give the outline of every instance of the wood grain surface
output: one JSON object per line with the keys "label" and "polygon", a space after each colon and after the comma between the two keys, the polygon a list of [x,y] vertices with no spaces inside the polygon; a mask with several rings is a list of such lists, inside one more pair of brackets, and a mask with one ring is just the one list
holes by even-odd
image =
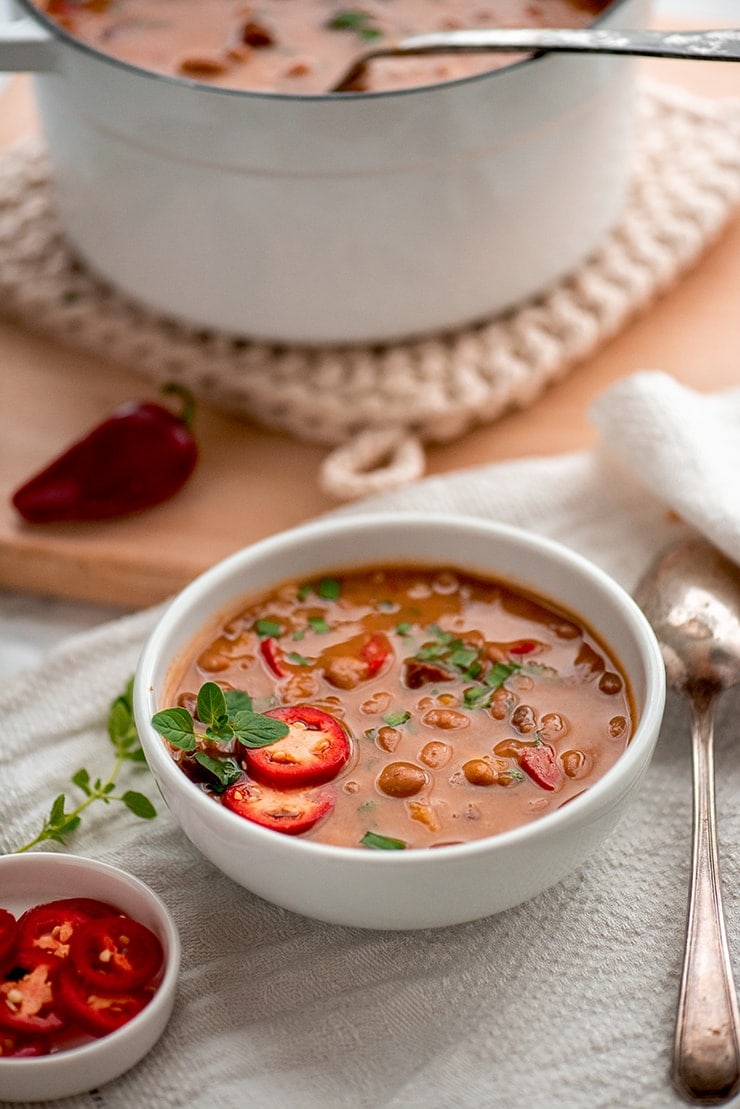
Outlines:
{"label": "wood grain surface", "polygon": [[[97,524],[35,527],[21,524],[8,502],[14,487],[124,400],[156,396],[156,390],[133,372],[69,350],[3,319],[0,305],[0,588],[136,607],[162,601],[213,562],[244,545],[335,507],[320,491],[315,476],[326,451],[265,430],[201,403],[197,425],[202,460],[188,487],[173,500],[138,517]],[[740,215],[691,272],[644,315],[525,410],[470,432],[457,442],[428,449],[428,473],[440,473],[515,457],[549,455],[590,446],[596,436],[586,416],[592,398],[614,380],[641,369],[661,369],[704,392],[740,383]],[[740,96],[740,67],[733,64],[665,61],[644,63],[653,76],[706,96]],[[0,99],[0,148],[38,127],[29,79],[15,77]]]}

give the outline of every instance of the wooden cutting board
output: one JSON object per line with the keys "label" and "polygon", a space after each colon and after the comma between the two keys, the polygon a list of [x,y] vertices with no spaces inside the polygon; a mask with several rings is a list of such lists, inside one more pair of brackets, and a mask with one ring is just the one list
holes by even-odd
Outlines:
{"label": "wooden cutting board", "polygon": [[[246,544],[335,507],[317,486],[317,472],[326,451],[270,432],[201,403],[196,424],[202,459],[191,482],[175,499],[140,516],[97,524],[34,527],[22,524],[8,502],[13,490],[29,475],[125,400],[156,397],[156,390],[131,371],[70,350],[2,320],[0,306],[0,586],[6,588],[136,608],[165,599],[214,562]],[[428,450],[428,473],[440,473],[489,462],[531,455],[547,455],[590,446],[595,436],[586,416],[590,400],[611,382],[640,369],[661,369],[702,391],[723,388],[740,383],[740,221],[738,217],[688,276],[607,346],[538,399],[531,408],[466,434],[460,441]],[[649,62],[654,75],[705,95],[740,95],[740,67],[718,63]],[[0,147],[37,126],[28,78],[15,78],[0,100]]]}

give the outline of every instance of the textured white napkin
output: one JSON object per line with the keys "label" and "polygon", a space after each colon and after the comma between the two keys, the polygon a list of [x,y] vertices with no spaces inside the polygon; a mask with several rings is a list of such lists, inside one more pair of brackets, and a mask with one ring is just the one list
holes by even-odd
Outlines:
{"label": "textured white napkin", "polygon": [[[164,1037],[143,1063],[95,1095],[96,1106],[313,1107],[493,1107],[497,1109],[651,1109],[682,1104],[669,1085],[668,1071],[683,939],[690,852],[690,758],[686,717],[681,704],[671,695],[661,739],[644,788],[631,811],[596,858],[542,896],[496,917],[448,929],[406,933],[384,933],[327,926],[266,904],[220,875],[188,845],[163,807],[156,821],[141,824],[124,811],[92,809],[67,849],[123,866],[152,885],[169,905],[181,930],[185,961],[176,1009]],[[602,394],[592,412],[602,440],[598,451],[487,466],[425,481],[344,510],[438,511],[478,515],[518,524],[567,543],[600,564],[630,589],[657,549],[691,523],[740,560],[740,390],[700,397],[659,373],[641,373]],[[77,637],[53,652],[40,672],[27,672],[0,689],[1,850],[9,851],[35,833],[52,799],[81,765],[102,773],[110,765],[104,722],[107,706],[134,669],[140,646],[158,612],[147,611]],[[729,937],[740,969],[740,768],[735,752],[740,697],[727,694],[721,705],[717,749],[720,837]],[[143,768],[135,784],[157,801],[154,785]],[[82,1109],[91,1099],[82,1096],[64,1103]]]}

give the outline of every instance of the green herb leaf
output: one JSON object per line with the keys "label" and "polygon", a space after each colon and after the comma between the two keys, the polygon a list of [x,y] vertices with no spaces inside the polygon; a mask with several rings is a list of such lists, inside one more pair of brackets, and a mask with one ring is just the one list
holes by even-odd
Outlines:
{"label": "green herb leaf", "polygon": [[337,579],[329,578],[324,578],[320,580],[317,589],[318,595],[324,599],[331,600],[335,600],[339,598],[341,591],[340,583]]}
{"label": "green herb leaf", "polygon": [[328,632],[331,630],[329,625],[323,617],[308,617],[308,623],[313,631],[320,634]]}
{"label": "green herb leaf", "polygon": [[404,710],[402,711],[392,712],[384,715],[383,719],[386,724],[392,727],[397,727],[405,723],[412,718],[410,712]]}
{"label": "green herb leaf", "polygon": [[222,792],[241,777],[243,772],[236,760],[230,758],[224,759],[214,759],[202,752],[198,752],[195,756],[195,761],[208,772],[215,781],[211,786],[215,792]]}
{"label": "green herb leaf", "polygon": [[312,665],[311,660],[297,652],[290,652],[285,655],[286,660],[296,665],[304,666],[308,666]]}
{"label": "green herb leaf", "polygon": [[407,848],[407,844],[402,840],[386,836],[369,831],[363,835],[360,841],[361,846],[382,850],[403,850]]}
{"label": "green herb leaf", "polygon": [[282,625],[275,621],[268,619],[260,619],[255,622],[254,629],[261,638],[270,637],[280,637],[283,633],[283,629]]}
{"label": "green herb leaf", "polygon": [[495,690],[501,687],[509,676],[516,671],[521,669],[520,664],[498,662],[493,665],[491,669],[484,679],[486,685],[491,689]]}
{"label": "green herb leaf", "polygon": [[252,698],[244,691],[232,689],[224,692],[225,701],[228,713],[232,715],[239,711],[245,710],[252,711]]}
{"label": "green herb leaf", "polygon": [[207,682],[201,686],[197,696],[197,717],[205,724],[213,726],[218,724],[227,714],[227,705],[223,690],[216,682]]}
{"label": "green herb leaf", "polygon": [[185,709],[181,707],[175,707],[170,709],[162,710],[154,714],[151,722],[153,727],[166,741],[182,750],[188,751],[195,750],[196,742],[194,734],[194,725],[192,715]]}
{"label": "green herb leaf", "polygon": [[127,790],[122,795],[120,799],[128,809],[136,816],[142,819],[153,819],[157,815],[156,810],[149,799],[144,795],[135,791]]}
{"label": "green herb leaf", "polygon": [[241,711],[234,715],[232,722],[235,735],[244,746],[252,748],[258,748],[270,745],[289,734],[289,727],[283,721],[254,712]]}
{"label": "green herb leaf", "polygon": [[362,10],[340,10],[325,25],[331,30],[345,30],[352,31],[364,40],[371,40],[382,36],[380,30],[372,25],[372,15]]}
{"label": "green herb leaf", "polygon": [[80,789],[87,795],[89,795],[91,791],[90,786],[90,777],[89,772],[85,769],[79,769],[71,778],[72,783]]}

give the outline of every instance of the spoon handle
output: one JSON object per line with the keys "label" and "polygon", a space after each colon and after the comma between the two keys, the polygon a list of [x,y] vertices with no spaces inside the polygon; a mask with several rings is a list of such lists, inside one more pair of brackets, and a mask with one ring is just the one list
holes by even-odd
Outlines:
{"label": "spoon handle", "polygon": [[674,1050],[673,1082],[686,1099],[695,1102],[716,1103],[728,1100],[736,1093],[740,1084],[740,1022],[725,928],[718,860],[714,787],[713,722],[713,694],[699,692],[692,696],[693,818],[692,869],[685,954],[679,999]]}

